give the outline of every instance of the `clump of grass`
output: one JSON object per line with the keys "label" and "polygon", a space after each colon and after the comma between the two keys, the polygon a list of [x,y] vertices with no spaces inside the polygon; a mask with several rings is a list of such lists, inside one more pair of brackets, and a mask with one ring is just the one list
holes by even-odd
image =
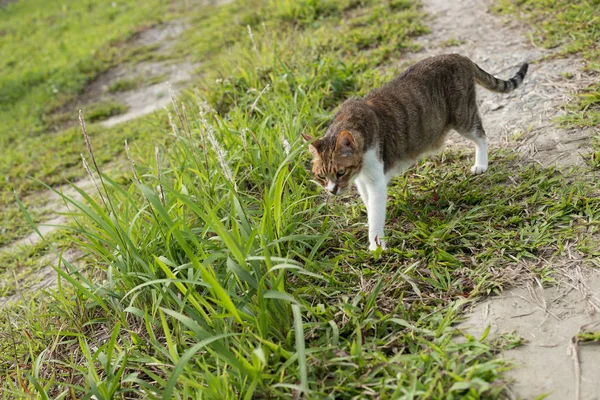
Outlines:
{"label": "clump of grass", "polygon": [[114,100],[107,100],[91,104],[91,105],[86,108],[86,113],[87,117],[90,122],[96,122],[100,121],[105,120],[113,116],[124,114],[129,108],[127,105]]}
{"label": "clump of grass", "polygon": [[458,46],[465,43],[465,41],[461,39],[453,38],[451,38],[441,43],[441,46],[444,47],[453,47]]}
{"label": "clump of grass", "polygon": [[600,54],[596,45],[600,37],[600,32],[596,29],[600,16],[596,2],[592,0],[586,0],[578,2],[574,2],[567,0],[560,0],[549,2],[542,0],[526,0],[522,1],[498,0],[494,7],[497,12],[519,12],[532,22],[535,30],[536,43],[548,48],[563,46],[563,52],[568,54],[581,53],[592,61],[592,65],[598,65]]}
{"label": "clump of grass", "polygon": [[128,91],[136,89],[142,86],[147,86],[167,82],[168,74],[165,73],[149,76],[138,75],[133,77],[127,77],[120,79],[116,80],[107,87],[107,92],[111,93],[115,93]]}
{"label": "clump of grass", "polygon": [[162,73],[164,74],[159,74],[148,77],[146,77],[143,81],[145,85],[149,85],[160,84],[165,83],[167,80],[169,75],[166,73]]}
{"label": "clump of grass", "polygon": [[526,343],[525,339],[514,332],[504,333],[497,336],[494,340],[494,345],[500,349],[505,350],[513,349],[521,346]]}
{"label": "clump of grass", "polygon": [[592,144],[594,151],[589,155],[588,162],[592,167],[596,168],[600,168],[600,135],[598,135],[594,138],[593,139]]}
{"label": "clump of grass", "polygon": [[294,25],[305,26],[327,18],[340,18],[344,7],[343,2],[328,0],[304,0],[296,1],[284,0],[284,1],[273,3],[276,7],[274,12],[278,19]]}
{"label": "clump of grass", "polygon": [[581,332],[576,335],[576,340],[579,342],[600,342],[600,331],[592,331],[590,332]]}
{"label": "clump of grass", "polygon": [[140,83],[139,76],[134,78],[125,78],[114,81],[111,85],[108,86],[107,90],[109,93],[113,93],[127,91],[135,89],[139,87]]}
{"label": "clump of grass", "polygon": [[559,120],[567,126],[588,127],[592,127],[600,125],[600,84],[595,84],[577,94],[577,101],[568,107],[568,113]]}

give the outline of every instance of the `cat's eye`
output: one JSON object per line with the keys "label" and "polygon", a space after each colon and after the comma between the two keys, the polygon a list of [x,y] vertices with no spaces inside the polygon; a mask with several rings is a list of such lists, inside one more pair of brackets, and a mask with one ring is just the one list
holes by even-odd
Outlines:
{"label": "cat's eye", "polygon": [[326,176],[322,174],[318,174],[317,177],[321,180],[325,180],[326,178]]}
{"label": "cat's eye", "polygon": [[344,176],[346,172],[345,169],[339,169],[336,174],[338,178]]}

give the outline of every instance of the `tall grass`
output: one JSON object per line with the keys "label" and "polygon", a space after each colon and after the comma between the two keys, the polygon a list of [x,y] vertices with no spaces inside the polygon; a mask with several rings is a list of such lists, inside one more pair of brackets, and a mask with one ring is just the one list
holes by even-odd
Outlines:
{"label": "tall grass", "polygon": [[[65,261],[65,270],[57,269],[61,279],[74,285],[78,296],[103,315],[102,319],[119,321],[112,331],[108,342],[93,352],[82,337],[77,342],[88,364],[87,378],[90,392],[98,398],[107,398],[130,390],[129,386],[161,392],[166,399],[173,395],[176,384],[182,385],[184,394],[201,392],[210,397],[251,398],[256,391],[277,382],[274,393],[289,391],[296,387],[296,377],[279,377],[276,360],[304,366],[303,378],[298,390],[308,391],[305,354],[296,354],[290,344],[304,341],[301,314],[297,311],[293,322],[290,305],[301,305],[303,300],[289,292],[288,280],[322,280],[319,275],[305,269],[306,255],[319,253],[328,226],[320,221],[320,207],[313,207],[314,195],[305,188],[308,182],[298,154],[302,150],[298,145],[288,154],[282,140],[296,144],[301,127],[297,123],[282,127],[269,123],[268,119],[245,116],[238,127],[217,114],[205,103],[197,101],[196,117],[187,118],[174,101],[176,136],[154,164],[136,170],[137,181],[130,185],[120,185],[107,176],[93,163],[102,180],[97,199],[76,188],[86,202],[63,197],[77,217],[73,232],[91,255],[104,278],[102,284],[86,277]],[[288,90],[287,96],[273,99],[264,94],[255,107],[255,114],[276,114],[275,110],[285,110],[293,115],[310,115],[315,103],[304,94]],[[148,353],[174,367],[149,368],[125,349],[123,341],[146,347]],[[157,382],[154,388],[136,384],[138,375],[146,375]],[[244,149],[240,128],[248,138]],[[92,147],[86,134],[90,155],[94,160]],[[222,397],[222,385],[229,396]]]}

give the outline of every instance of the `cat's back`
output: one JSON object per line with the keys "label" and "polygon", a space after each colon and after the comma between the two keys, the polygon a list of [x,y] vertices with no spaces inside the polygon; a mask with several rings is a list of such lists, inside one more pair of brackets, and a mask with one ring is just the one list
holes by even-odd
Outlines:
{"label": "cat's back", "polygon": [[380,88],[375,90],[366,96],[384,94],[401,90],[407,90],[416,91],[422,93],[429,90],[435,92],[450,87],[455,87],[458,80],[461,84],[473,82],[472,63],[469,59],[458,54],[444,54],[446,55],[433,56],[420,61],[410,67],[404,72],[397,77]]}
{"label": "cat's back", "polygon": [[369,105],[377,115],[378,128],[378,140],[386,168],[391,168],[396,160],[404,159],[414,161],[422,154],[434,148],[438,148],[439,140],[456,122],[458,113],[471,103],[475,95],[475,85],[470,59],[456,54],[449,54],[427,58],[413,65],[395,79],[380,88],[374,90],[365,96],[365,104]]}

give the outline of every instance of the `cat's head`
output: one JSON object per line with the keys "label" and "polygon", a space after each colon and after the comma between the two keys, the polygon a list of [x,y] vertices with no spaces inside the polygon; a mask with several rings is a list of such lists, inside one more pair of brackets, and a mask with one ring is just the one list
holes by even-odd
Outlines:
{"label": "cat's head", "polygon": [[312,137],[302,133],[303,138],[310,143],[308,147],[313,156],[312,167],[312,171],[316,180],[329,194],[336,195],[344,194],[350,187],[353,181],[361,170],[363,163],[363,155],[359,145],[358,139],[349,130],[342,130],[337,136],[329,135],[313,141]]}

